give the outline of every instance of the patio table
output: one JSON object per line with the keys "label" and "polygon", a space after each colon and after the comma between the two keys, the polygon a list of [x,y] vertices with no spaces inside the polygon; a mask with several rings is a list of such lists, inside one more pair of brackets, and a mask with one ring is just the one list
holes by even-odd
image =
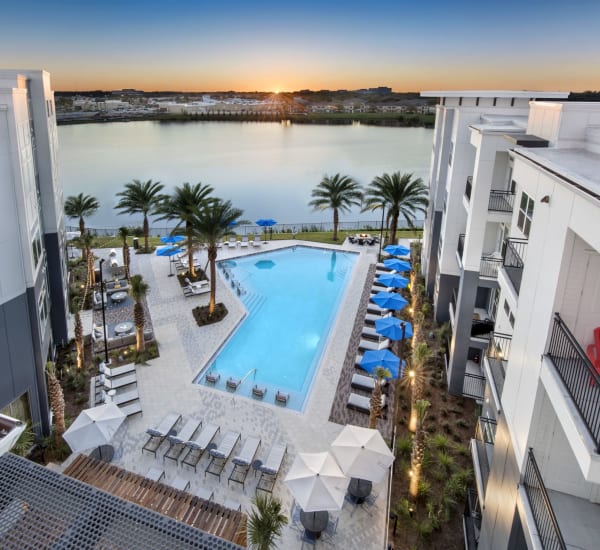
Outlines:
{"label": "patio table", "polygon": [[132,322],[124,322],[117,324],[114,328],[115,335],[128,334],[132,331],[134,326]]}
{"label": "patio table", "polygon": [[352,478],[348,487],[348,492],[354,499],[357,504],[364,502],[365,498],[371,493],[372,489],[372,481],[356,478]]}
{"label": "patio table", "polygon": [[120,302],[124,301],[127,297],[128,296],[127,292],[123,291],[118,291],[120,292],[116,292],[112,293],[111,298],[113,302]]}
{"label": "patio table", "polygon": [[308,512],[300,511],[300,522],[307,531],[315,535],[315,537],[319,538],[322,531],[326,529],[329,519],[329,513],[325,511]]}

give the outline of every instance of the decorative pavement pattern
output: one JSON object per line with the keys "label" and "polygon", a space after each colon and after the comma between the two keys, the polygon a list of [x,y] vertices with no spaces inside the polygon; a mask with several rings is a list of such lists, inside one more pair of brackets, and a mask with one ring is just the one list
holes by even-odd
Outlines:
{"label": "decorative pavement pattern", "polygon": [[[217,301],[225,304],[230,314],[222,321],[212,326],[198,327],[193,319],[192,307],[208,304],[209,293],[185,298],[176,277],[169,277],[169,261],[154,255],[132,255],[132,273],[141,273],[150,287],[147,302],[161,356],[137,368],[137,382],[143,413],[129,418],[121,427],[113,440],[116,451],[113,462],[121,467],[143,475],[152,467],[158,466],[166,472],[164,483],[169,484],[178,474],[192,482],[189,492],[193,493],[202,486],[214,491],[215,502],[223,503],[226,499],[238,501],[246,513],[251,509],[250,499],[254,494],[258,479],[250,470],[245,489],[236,482],[228,486],[227,479],[233,468],[231,461],[226,464],[221,478],[203,473],[209,461],[206,455],[199,461],[197,473],[162,458],[168,447],[164,442],[156,457],[140,452],[147,439],[146,429],[157,425],[167,413],[176,412],[183,416],[217,424],[221,430],[215,441],[219,442],[226,431],[231,429],[241,432],[241,441],[232,452],[233,457],[248,436],[260,436],[261,444],[257,457],[264,460],[274,442],[287,443],[287,452],[273,494],[282,501],[284,514],[289,515],[293,499],[283,482],[297,452],[325,452],[341,430],[343,425],[328,420],[334,402],[345,409],[346,397],[338,394],[338,380],[351,349],[348,345],[356,328],[357,311],[364,300],[365,282],[376,259],[376,249],[345,244],[341,249],[360,252],[332,329],[304,411],[300,413],[274,404],[273,396],[268,394],[262,402],[193,383],[194,379],[244,317],[244,307],[219,272],[217,276]],[[387,479],[374,487],[373,492],[379,495],[374,505],[369,510],[346,503],[341,511],[331,513],[331,517],[340,517],[332,547],[350,549],[384,549],[387,506]],[[277,548],[286,549],[301,548],[300,533],[289,525],[284,530]],[[320,246],[296,240],[271,242],[261,247],[260,252],[301,244]],[[256,252],[252,248],[231,250],[224,248],[219,251],[219,260]]]}

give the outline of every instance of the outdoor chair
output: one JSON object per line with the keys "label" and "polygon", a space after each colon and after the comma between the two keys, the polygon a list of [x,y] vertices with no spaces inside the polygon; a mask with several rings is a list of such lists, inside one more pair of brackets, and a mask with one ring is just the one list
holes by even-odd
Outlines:
{"label": "outdoor chair", "polygon": [[[350,393],[347,403],[347,407],[350,409],[356,410],[363,413],[370,413],[370,397],[359,395],[354,393]],[[387,399],[386,395],[382,395],[381,400],[381,407],[383,411],[387,406]]]}
{"label": "outdoor chair", "polygon": [[231,430],[226,432],[223,438],[217,447],[208,451],[211,459],[205,470],[205,477],[208,472],[209,473],[216,476],[220,479],[221,474],[225,466],[235,447],[241,438],[241,433]]}
{"label": "outdoor chair", "polygon": [[99,367],[99,372],[105,375],[106,378],[116,378],[120,376],[133,373],[136,369],[135,363],[130,363],[125,365],[113,367],[108,366],[103,363],[100,363]]}
{"label": "outdoor chair", "polygon": [[202,423],[196,419],[190,418],[185,423],[181,429],[177,434],[168,435],[167,437],[170,447],[163,457],[163,462],[167,459],[173,460],[176,464],[184,449],[187,442],[192,439],[192,438],[201,425]]}
{"label": "outdoor chair", "polygon": [[301,523],[300,518],[301,507],[297,503],[294,499],[290,512],[290,527],[298,531],[302,531],[304,528]]}
{"label": "outdoor chair", "polygon": [[122,388],[129,385],[137,383],[137,375],[135,371],[128,374],[120,376],[114,377],[108,377],[102,373],[100,376],[100,381],[104,386],[107,390]]}
{"label": "outdoor chair", "polygon": [[386,308],[383,308],[372,302],[369,302],[367,306],[367,311],[370,313],[376,313],[381,315],[386,314],[390,312],[390,310]]}
{"label": "outdoor chair", "polygon": [[148,479],[156,482],[160,482],[165,476],[165,471],[155,466],[151,466],[147,471],[144,477]]}
{"label": "outdoor chair", "polygon": [[248,437],[245,442],[239,454],[235,456],[232,460],[234,467],[228,479],[228,486],[230,481],[242,484],[245,491],[245,481],[249,470],[252,465],[261,443],[260,438],[254,437]]}
{"label": "outdoor chair", "polygon": [[179,490],[184,492],[188,490],[190,486],[190,481],[184,478],[179,475],[177,475],[172,481],[169,485],[175,489]]}
{"label": "outdoor chair", "polygon": [[251,241],[251,245],[254,247],[260,247],[262,246],[262,242],[260,237],[259,235],[255,235],[253,241]]}
{"label": "outdoor chair", "polygon": [[317,539],[318,541],[317,536],[316,534],[306,530],[304,530],[301,535],[302,547],[300,548],[303,548],[305,543],[306,544],[316,547]]}
{"label": "outdoor chair", "polygon": [[248,236],[244,236],[240,242],[240,247],[245,248],[247,248],[249,245],[249,241]]}
{"label": "outdoor chair", "polygon": [[377,350],[388,349],[392,342],[388,339],[386,339],[379,341],[365,339],[361,339],[358,346],[360,350]]}
{"label": "outdoor chair", "polygon": [[142,448],[142,453],[146,451],[153,454],[155,457],[159,447],[181,419],[181,415],[177,413],[169,413],[156,428],[150,428],[145,431],[150,436],[149,438]]}
{"label": "outdoor chair", "polygon": [[119,392],[110,398],[103,389],[100,392],[100,397],[99,401],[105,403],[111,401],[119,406],[127,403],[131,401],[139,400],[139,395],[137,387],[133,388],[124,392]]}
{"label": "outdoor chair", "polygon": [[186,285],[192,287],[192,289],[199,289],[209,285],[209,281],[207,279],[195,282],[191,282],[189,278],[185,276],[184,282],[185,280]]}
{"label": "outdoor chair", "polygon": [[231,236],[233,237],[230,237],[228,243],[227,243],[230,248],[233,247],[233,248],[237,247],[237,241],[235,236]]}
{"label": "outdoor chair", "polygon": [[204,294],[210,292],[210,285],[204,285],[200,287],[195,287],[191,285],[186,285],[183,289],[184,296],[189,297]]}
{"label": "outdoor chair", "polygon": [[361,336],[367,339],[372,340],[379,342],[385,339],[382,335],[378,333],[374,327],[363,326],[362,333],[361,331]]}
{"label": "outdoor chair", "polygon": [[214,498],[214,493],[212,490],[204,488],[205,487],[201,487],[196,490],[196,496],[208,502],[212,501]]}
{"label": "outdoor chair", "polygon": [[[351,387],[354,388],[359,389],[370,392],[374,390],[375,386],[375,380],[372,376],[367,376],[356,373],[352,375],[351,383]],[[387,379],[384,379],[381,383],[382,389],[387,387]]]}
{"label": "outdoor chair", "polygon": [[204,425],[200,432],[192,439],[186,442],[186,446],[189,450],[181,464],[192,467],[197,471],[197,465],[205,452],[210,445],[212,445],[212,441],[220,430],[219,426],[209,423]]}
{"label": "outdoor chair", "polygon": [[261,474],[256,489],[271,493],[276,481],[284,458],[287,451],[287,445],[282,443],[275,443],[271,448],[269,454],[263,464],[259,468]]}
{"label": "outdoor chair", "polygon": [[339,517],[334,519],[333,518],[329,518],[327,526],[323,532],[321,538],[325,541],[331,541],[335,534],[336,534],[339,521]]}
{"label": "outdoor chair", "polygon": [[232,499],[228,498],[224,500],[223,506],[226,508],[237,512],[241,512],[242,507],[240,503]]}

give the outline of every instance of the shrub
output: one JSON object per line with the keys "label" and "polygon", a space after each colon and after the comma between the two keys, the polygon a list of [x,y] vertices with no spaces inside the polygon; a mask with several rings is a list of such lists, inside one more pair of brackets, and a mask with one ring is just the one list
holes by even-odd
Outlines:
{"label": "shrub", "polygon": [[461,456],[465,456],[465,457],[470,455],[470,450],[468,446],[461,443],[457,443],[453,446],[456,453]]}
{"label": "shrub", "polygon": [[423,539],[428,539],[434,531],[434,527],[432,522],[429,518],[419,522],[416,526],[416,530],[419,537]]}
{"label": "shrub", "polygon": [[408,437],[399,437],[396,442],[396,457],[401,458],[399,457],[409,458],[411,454],[412,450],[412,438]]}
{"label": "shrub", "polygon": [[441,451],[444,451],[448,449],[450,445],[450,441],[446,434],[438,433],[430,439],[430,444],[435,448]]}
{"label": "shrub", "polygon": [[460,418],[456,420],[456,425],[462,428],[466,428],[468,427],[468,423],[462,418]]}
{"label": "shrub", "polygon": [[454,465],[454,459],[448,452],[441,450],[437,455],[437,459],[438,463],[446,472],[450,472]]}
{"label": "shrub", "polygon": [[444,432],[448,433],[446,434],[451,434],[452,432],[451,426],[449,422],[446,421],[442,423],[441,426]]}
{"label": "shrub", "polygon": [[411,516],[411,505],[407,498],[403,498],[398,501],[394,507],[394,512],[399,516],[397,517],[410,518]]}
{"label": "shrub", "polygon": [[417,497],[421,499],[424,499],[430,494],[431,490],[431,486],[430,482],[422,477],[420,478],[418,482],[417,489]]}

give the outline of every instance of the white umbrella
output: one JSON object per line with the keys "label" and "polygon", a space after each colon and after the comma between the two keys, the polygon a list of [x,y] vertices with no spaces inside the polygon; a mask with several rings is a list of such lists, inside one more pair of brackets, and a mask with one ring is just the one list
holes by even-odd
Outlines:
{"label": "white umbrella", "polygon": [[99,406],[83,410],[69,428],[62,436],[74,452],[82,451],[90,448],[108,444],[126,417],[126,416],[115,403],[111,402]]}
{"label": "white umbrella", "polygon": [[304,512],[327,511],[340,510],[343,504],[346,491],[350,480],[343,473],[332,455],[326,451],[319,453],[298,453],[284,482]]}
{"label": "white umbrella", "polygon": [[355,478],[367,480],[378,483],[382,480],[394,460],[394,456],[378,430],[359,427],[352,425],[346,425],[332,444],[331,450],[343,472],[348,476]]}

